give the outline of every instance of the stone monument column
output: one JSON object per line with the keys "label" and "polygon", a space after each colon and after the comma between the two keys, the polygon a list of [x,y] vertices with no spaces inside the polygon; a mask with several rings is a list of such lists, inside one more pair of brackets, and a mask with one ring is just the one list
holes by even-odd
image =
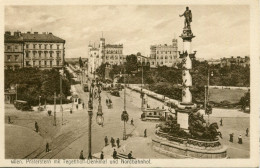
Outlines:
{"label": "stone monument column", "polygon": [[181,37],[183,41],[183,50],[179,52],[180,57],[182,60],[182,101],[178,106],[176,110],[177,114],[177,123],[180,124],[180,127],[185,130],[188,130],[189,125],[188,121],[189,115],[191,112],[196,111],[196,104],[192,103],[192,95],[190,91],[190,87],[192,87],[192,78],[190,72],[192,68],[192,59],[195,58],[196,51],[192,53],[191,42],[192,44],[192,38],[194,38],[195,37],[192,32],[190,24],[191,20],[192,20],[191,16],[191,12],[189,9],[185,11],[183,15],[179,15],[181,16],[185,16],[185,23]]}

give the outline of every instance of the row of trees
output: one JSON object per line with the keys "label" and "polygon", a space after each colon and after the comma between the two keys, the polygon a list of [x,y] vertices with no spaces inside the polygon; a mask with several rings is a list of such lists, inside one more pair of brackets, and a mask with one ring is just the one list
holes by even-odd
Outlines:
{"label": "row of trees", "polygon": [[[234,65],[230,67],[221,67],[218,65],[209,65],[206,61],[202,62],[196,61],[198,60],[193,60],[193,68],[190,72],[192,76],[192,81],[193,85],[191,89],[195,102],[202,102],[204,99],[204,86],[207,85],[208,79],[208,72],[210,75],[210,85],[223,86],[250,86],[250,67],[243,67]],[[146,69],[143,73],[144,83],[148,85],[149,89],[155,91],[156,93],[163,94],[169,97],[180,100],[181,98],[181,92],[182,76],[181,63],[179,63],[174,67],[159,66],[155,69]],[[126,63],[123,65],[112,65],[112,68],[110,72],[110,77],[113,79],[119,72],[123,73],[125,68],[126,72],[129,76],[127,82],[135,84],[136,83],[141,83],[142,79],[142,72],[138,70],[137,56],[132,54],[126,57]],[[104,77],[105,75],[105,68],[107,64],[102,64],[97,70],[98,75]],[[122,81],[122,79],[118,81]]]}
{"label": "row of trees", "polygon": [[[9,89],[11,85],[15,85],[18,84],[17,91],[18,89],[18,99],[27,101],[32,105],[37,105],[39,102],[39,96],[41,96],[42,103],[46,101],[48,103],[53,104],[54,94],[55,91],[57,95],[60,93],[60,74],[58,70],[57,69],[45,70],[41,70],[34,68],[23,68],[16,71],[9,70],[5,70],[5,89]],[[67,101],[66,97],[70,95],[70,82],[67,77],[63,77],[62,80],[62,89],[63,93],[62,98],[63,98],[63,102],[67,102]]]}

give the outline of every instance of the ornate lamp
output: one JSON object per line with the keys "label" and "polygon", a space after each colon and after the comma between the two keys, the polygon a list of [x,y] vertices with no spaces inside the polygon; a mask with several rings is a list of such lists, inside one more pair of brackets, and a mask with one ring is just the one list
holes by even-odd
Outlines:
{"label": "ornate lamp", "polygon": [[97,84],[98,88],[98,92],[99,98],[98,96],[99,99],[98,112],[97,111],[96,121],[98,125],[102,125],[103,127],[104,119],[102,110],[101,99],[101,95],[100,97],[101,91],[100,84]]}

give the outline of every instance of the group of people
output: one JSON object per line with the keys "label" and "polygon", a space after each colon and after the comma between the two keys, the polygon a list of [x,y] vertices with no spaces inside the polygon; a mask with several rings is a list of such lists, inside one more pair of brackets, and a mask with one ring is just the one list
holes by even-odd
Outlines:
{"label": "group of people", "polygon": [[[238,143],[241,144],[243,143],[242,137],[241,133],[238,137]],[[233,141],[234,133],[232,133],[229,135],[230,137],[229,141],[233,143]],[[248,137],[249,133],[249,129],[247,127],[245,136]]]}
{"label": "group of people", "polygon": [[[117,159],[120,157],[118,157],[116,149],[114,149],[113,153],[112,157],[113,155],[113,159]],[[132,155],[132,151],[130,151],[127,156],[128,159],[134,159]],[[103,153],[103,152],[102,151],[102,153]]]}
{"label": "group of people", "polygon": [[[115,144],[115,140],[112,136],[110,141],[112,148],[115,147],[117,146]],[[105,146],[108,146],[109,145],[108,141],[108,137],[106,135],[104,140],[105,142]],[[120,146],[120,140],[121,139],[117,138],[116,142],[118,149]]]}

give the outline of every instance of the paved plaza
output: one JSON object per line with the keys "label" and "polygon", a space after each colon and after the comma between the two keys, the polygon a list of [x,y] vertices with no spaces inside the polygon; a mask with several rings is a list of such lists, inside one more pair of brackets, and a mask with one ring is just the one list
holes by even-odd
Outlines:
{"label": "paved plaza", "polygon": [[[22,112],[17,110],[11,105],[5,105],[6,133],[6,158],[35,158],[33,157],[42,158],[73,159],[79,158],[80,152],[83,149],[84,157],[88,157],[88,110],[81,107],[77,110],[74,106],[72,114],[68,113],[73,104],[63,105],[63,126],[62,123],[62,116],[59,110],[59,105],[57,105],[57,126],[53,126],[54,122],[53,115],[49,117],[46,111],[40,112],[36,111],[30,112]],[[121,115],[123,108],[123,91],[120,92],[120,97],[115,97],[104,91],[101,93],[104,118],[104,127],[101,126],[96,123],[96,116],[98,101],[94,99],[94,112],[92,122],[92,152],[95,157],[99,157],[100,152],[103,151],[106,158],[111,158],[113,149],[111,145],[105,146],[104,137],[108,135],[109,142],[111,137],[115,139],[120,138],[121,147],[115,149],[120,153],[127,154],[132,150],[134,158],[170,158],[158,153],[153,150],[151,144],[153,136],[157,122],[143,122],[140,118],[142,112],[140,111],[141,101],[140,94],[134,91],[127,89],[126,103],[126,109],[129,115],[129,120],[126,125],[128,139],[125,141],[122,140],[123,134],[123,121],[121,121]],[[209,117],[209,121],[220,123],[221,117],[223,121],[223,126],[218,126],[224,138],[219,141],[228,147],[227,153],[230,158],[249,158],[250,138],[245,136],[246,128],[249,128],[249,115],[238,110],[218,109],[213,109],[213,114]],[[80,98],[87,104],[88,97],[88,93],[83,92],[80,85],[75,86]],[[162,107],[163,103],[148,97],[148,102],[153,107]],[[113,109],[108,109],[104,101],[107,97],[111,98],[113,102]],[[38,122],[40,133],[34,132],[34,121]],[[240,133],[243,138],[243,144],[237,144],[237,138]],[[45,146],[48,141],[52,152],[48,153],[45,152]],[[234,143],[229,142],[229,134],[234,133]],[[7,123],[7,116],[11,117],[12,124]],[[148,137],[144,139],[144,131],[146,128]],[[134,126],[129,123],[132,118],[134,121]],[[54,106],[48,106],[48,109],[52,109]],[[207,121],[208,117],[204,116]],[[21,145],[22,142],[26,145]],[[19,135],[19,141],[17,137]]]}

